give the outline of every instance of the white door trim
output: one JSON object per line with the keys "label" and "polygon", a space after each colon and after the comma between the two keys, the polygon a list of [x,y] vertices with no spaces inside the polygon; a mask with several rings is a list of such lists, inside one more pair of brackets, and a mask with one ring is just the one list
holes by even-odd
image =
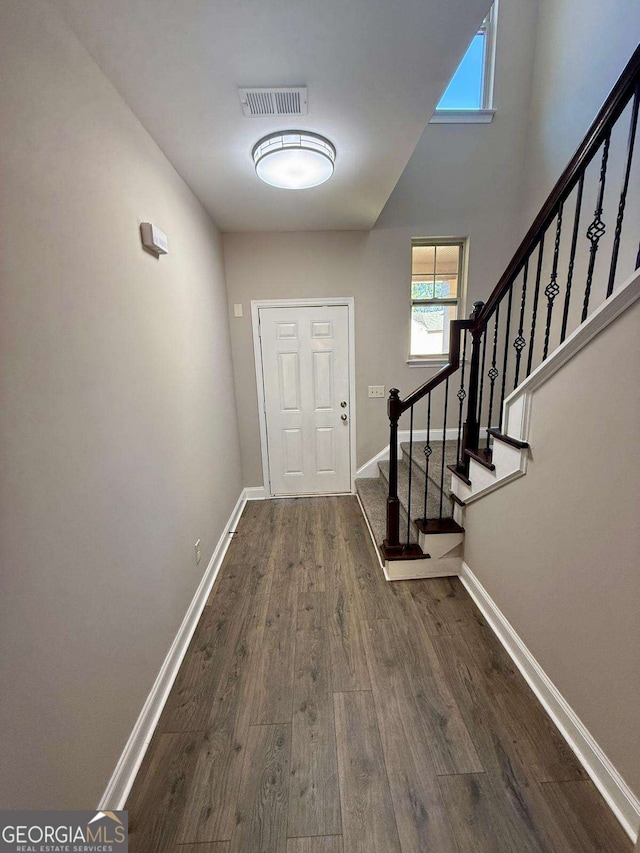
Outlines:
{"label": "white door trim", "polygon": [[348,310],[349,391],[350,469],[351,492],[355,493],[356,459],[356,404],[355,381],[355,297],[321,298],[268,300],[251,300],[252,329],[257,393],[264,489],[266,497],[272,497],[269,469],[262,354],[259,332],[259,309],[264,308],[284,308],[336,306],[346,306]]}

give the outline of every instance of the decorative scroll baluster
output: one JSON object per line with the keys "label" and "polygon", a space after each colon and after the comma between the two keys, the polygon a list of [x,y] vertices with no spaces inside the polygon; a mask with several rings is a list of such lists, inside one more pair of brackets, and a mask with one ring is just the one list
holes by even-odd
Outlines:
{"label": "decorative scroll baluster", "polygon": [[[483,336],[482,361],[480,372],[480,386],[479,393],[478,416],[478,424],[482,423],[482,409],[483,403],[484,383],[487,345],[488,335],[488,330],[485,329]],[[477,450],[480,444],[479,439],[475,447],[470,449]]]}
{"label": "decorative scroll baluster", "polygon": [[440,489],[439,516],[440,520],[442,518],[443,508],[444,480],[445,462],[446,440],[447,416],[448,399],[449,377],[447,377],[445,383],[445,387],[444,391],[445,395],[444,404],[443,430],[442,443],[442,459],[441,466]]}
{"label": "decorative scroll baluster", "polygon": [[594,219],[587,229],[586,235],[591,244],[581,322],[585,321],[587,317],[596,257],[600,240],[606,231],[606,226],[602,219],[603,206],[609,150],[611,135],[610,129],[604,141],[599,180],[599,187]]}
{"label": "decorative scroll baluster", "polygon": [[[491,427],[495,382],[499,374],[499,372],[496,367],[498,335],[500,308],[500,304],[498,304],[495,314],[493,342],[492,359],[492,366],[486,374],[490,381],[488,420],[488,427]],[[487,433],[486,449],[489,450],[490,437]]]}
{"label": "decorative scroll baluster", "polygon": [[423,518],[426,525],[427,519],[428,492],[429,480],[430,457],[432,454],[432,448],[430,442],[431,408],[431,392],[429,392],[427,396],[427,422],[426,441],[424,449],[425,461],[426,466],[425,475],[424,507]]}
{"label": "decorative scroll baluster", "polygon": [[518,333],[513,343],[516,353],[516,358],[514,382],[514,389],[518,386],[520,363],[523,349],[526,345],[526,341],[523,336],[524,317],[525,313],[527,286],[529,257],[524,264],[523,281],[518,329]]}
{"label": "decorative scroll baluster", "polygon": [[527,377],[531,372],[534,349],[535,333],[537,318],[538,303],[542,268],[544,245],[545,233],[543,233],[540,240],[540,244],[536,274],[536,280],[533,301],[532,320],[531,324],[530,345],[527,362]]}
{"label": "decorative scroll baluster", "polygon": [[542,361],[546,360],[548,353],[551,324],[553,308],[555,299],[560,291],[560,288],[557,282],[558,270],[558,263],[560,244],[562,224],[563,204],[561,203],[558,210],[552,269],[550,280],[545,289],[544,293],[547,298],[547,314]]}
{"label": "decorative scroll baluster", "polygon": [[460,465],[461,457],[462,429],[463,415],[463,407],[464,401],[467,395],[465,388],[465,367],[467,347],[467,331],[465,328],[464,333],[464,337],[462,361],[461,376],[460,386],[457,395],[459,402],[459,412],[458,431],[456,453],[456,463]]}
{"label": "decorative scroll baluster", "polygon": [[502,432],[503,410],[506,387],[507,368],[509,349],[508,345],[509,341],[513,293],[513,283],[508,294],[507,318],[504,345],[504,352],[500,403],[499,414],[499,428]]}
{"label": "decorative scroll baluster", "polygon": [[412,486],[413,454],[413,434],[414,412],[414,406],[411,406],[410,411],[409,462],[408,485],[407,519],[407,533],[406,542],[409,546],[411,542],[411,508]]}
{"label": "decorative scroll baluster", "polygon": [[622,227],[630,174],[635,138],[640,100],[640,80],[636,85],[631,115],[627,151],[627,158],[619,204],[612,251],[612,257],[606,295],[608,299],[613,290],[617,264]]}
{"label": "decorative scroll baluster", "polygon": [[579,179],[577,187],[576,203],[574,221],[567,276],[567,280],[565,296],[562,325],[560,337],[560,344],[564,341],[566,334],[572,285],[575,261],[575,257],[579,232],[579,225],[584,184],[584,172],[582,172]]}

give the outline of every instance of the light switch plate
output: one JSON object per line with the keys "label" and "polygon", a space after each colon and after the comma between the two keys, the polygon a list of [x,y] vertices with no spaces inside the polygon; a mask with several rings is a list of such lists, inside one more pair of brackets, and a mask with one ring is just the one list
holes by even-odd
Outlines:
{"label": "light switch plate", "polygon": [[385,398],[385,386],[368,386],[368,398]]}
{"label": "light switch plate", "polygon": [[243,317],[243,308],[242,304],[234,304],[234,317],[239,318]]}

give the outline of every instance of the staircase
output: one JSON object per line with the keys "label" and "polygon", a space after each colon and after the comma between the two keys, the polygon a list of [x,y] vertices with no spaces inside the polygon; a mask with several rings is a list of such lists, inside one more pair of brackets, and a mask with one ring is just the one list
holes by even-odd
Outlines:
{"label": "staircase", "polygon": [[[640,295],[640,183],[633,160],[640,107],[640,50],[639,46],[489,297],[475,303],[469,319],[451,321],[448,362],[438,373],[403,399],[398,389],[391,389],[388,402],[390,432],[388,460],[378,463],[378,477],[356,480],[356,489],[387,580],[458,574],[461,568],[465,506],[526,473],[530,455],[529,425],[535,390]],[[409,442],[398,441],[399,424],[407,414]],[[415,426],[426,410],[426,423]]]}
{"label": "staircase", "polygon": [[[456,440],[444,441],[444,482],[441,490],[440,481],[443,465],[443,444],[441,440],[433,443],[429,461],[429,474],[427,479],[427,466],[425,453],[426,441],[404,442],[400,444],[401,457],[398,461],[398,495],[400,503],[400,528],[407,531],[407,514],[409,503],[409,473],[411,465],[411,506],[419,510],[423,518],[442,518],[453,519],[453,504],[447,484],[448,466],[456,464]],[[386,537],[386,519],[390,463],[382,460],[378,465],[378,476],[374,478],[362,478],[355,481],[356,491],[364,510],[376,543],[381,543]],[[419,540],[418,529],[412,524],[408,526],[410,541],[417,544]],[[425,515],[425,492],[427,502]]]}
{"label": "staircase", "polygon": [[[390,483],[391,461],[378,462],[378,477],[355,479],[356,490],[387,580],[448,576],[459,574],[463,528],[454,518],[455,509],[463,504],[447,487],[451,467],[455,466],[458,448],[456,440],[434,438],[431,442],[417,440],[400,443],[400,455],[397,466],[397,487],[400,527],[414,551],[403,548],[403,559],[388,560],[384,548],[379,545],[386,539],[387,508]],[[414,521],[414,514],[420,511],[420,518]]]}

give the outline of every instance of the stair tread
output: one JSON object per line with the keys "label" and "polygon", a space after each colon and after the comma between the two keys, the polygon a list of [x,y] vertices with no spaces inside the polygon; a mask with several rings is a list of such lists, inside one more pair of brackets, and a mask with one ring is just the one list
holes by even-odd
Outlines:
{"label": "stair tread", "polygon": [[355,486],[376,541],[378,547],[386,537],[386,504],[388,492],[379,476],[375,478],[363,478],[355,480]]}
{"label": "stair tread", "polygon": [[[429,458],[429,478],[439,489],[439,481],[442,462],[442,440],[435,440],[430,442],[432,452]],[[424,452],[426,441],[413,441],[412,456],[415,473],[416,468],[424,478],[426,472],[426,458]],[[445,467],[457,463],[457,441],[448,439],[445,443]],[[402,442],[400,446],[405,460],[408,461],[410,442]]]}
{"label": "stair tread", "polygon": [[495,471],[495,466],[492,462],[492,450],[490,449],[481,448],[476,451],[465,449],[465,455],[472,459],[491,471]]}
{"label": "stair tread", "polygon": [[[385,461],[378,464],[379,476],[374,478],[360,478],[355,480],[355,486],[376,541],[378,548],[386,537],[386,517],[388,492],[389,462]],[[424,514],[424,494],[426,467],[424,452],[425,441],[414,441],[413,446],[413,460],[411,496],[411,511],[412,521]],[[429,484],[427,500],[427,518],[438,518],[440,511],[440,476],[442,460],[442,441],[436,441],[431,443],[433,451],[430,458],[429,473]],[[403,456],[398,462],[398,495],[400,502],[400,537],[402,541],[406,540],[409,469],[408,459],[409,443],[404,441],[401,445]],[[448,496],[450,484],[450,474],[445,469],[444,496],[442,508],[443,518],[451,520],[453,513],[453,503]],[[445,466],[456,462],[456,441],[445,441]],[[410,541],[418,543],[418,532],[414,524],[410,524]]]}
{"label": "stair tread", "polygon": [[518,449],[529,449],[529,443],[500,432],[497,428],[489,428],[487,431],[493,438],[508,444]]}
{"label": "stair tread", "polygon": [[[355,486],[374,536],[378,548],[386,537],[386,518],[388,491],[388,487],[385,481],[380,477],[374,478],[361,478],[355,480]],[[400,525],[401,537],[404,541],[406,537],[407,516],[406,512],[401,505],[400,514]],[[418,535],[415,525],[411,525],[411,542],[418,543]]]}
{"label": "stair tread", "polygon": [[422,533],[432,535],[465,533],[464,528],[460,525],[452,518],[444,518],[440,519],[428,520],[426,524],[420,519],[416,522],[417,527]]}
{"label": "stair tread", "polygon": [[[413,471],[411,489],[411,514],[413,519],[424,516],[424,477],[417,477]],[[409,465],[403,460],[398,462],[398,496],[402,509],[406,514],[408,501],[408,495]],[[430,476],[427,500],[427,518],[439,517],[440,512],[440,492],[439,483],[435,485]],[[448,497],[448,476],[445,470],[445,493],[443,501],[443,516],[452,518],[453,512],[452,503]],[[388,483],[389,473],[389,461],[379,463],[379,469],[384,480]]]}

